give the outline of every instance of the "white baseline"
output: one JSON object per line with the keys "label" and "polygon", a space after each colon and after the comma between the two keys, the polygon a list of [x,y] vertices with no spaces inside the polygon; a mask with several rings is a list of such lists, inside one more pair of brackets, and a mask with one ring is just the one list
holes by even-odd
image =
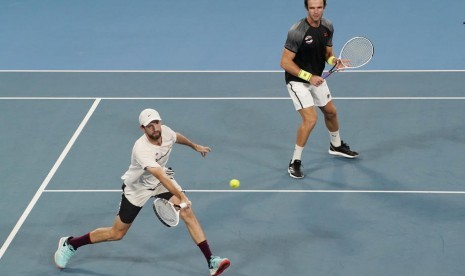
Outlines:
{"label": "white baseline", "polygon": [[[263,190],[234,190],[231,189],[227,190],[185,190],[186,192],[197,193],[356,193],[365,194],[369,193],[376,194],[374,193],[385,194],[465,194],[465,191],[451,191],[429,190],[431,191],[423,190]],[[111,189],[107,190],[103,189],[97,190],[77,190],[70,189],[66,190],[44,190],[44,192],[55,193],[79,193],[112,192],[121,192],[121,189],[115,190]]]}

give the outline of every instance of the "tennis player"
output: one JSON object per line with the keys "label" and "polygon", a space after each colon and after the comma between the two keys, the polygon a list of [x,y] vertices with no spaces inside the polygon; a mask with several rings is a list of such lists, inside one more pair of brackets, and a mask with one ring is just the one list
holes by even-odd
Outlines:
{"label": "tennis player", "polygon": [[341,140],[337,112],[329,89],[325,80],[321,77],[326,63],[332,65],[340,63],[333,53],[332,43],[333,33],[333,24],[322,16],[326,7],[326,0],[304,0],[308,16],[296,23],[290,28],[282,55],[280,65],[285,71],[285,79],[288,91],[296,109],[299,113],[302,120],[297,132],[296,142],[293,155],[288,167],[288,174],[294,178],[304,178],[301,167],[302,153],[310,134],[317,122],[317,113],[315,106],[319,107],[324,116],[325,123],[330,135],[329,154],[340,156],[348,158],[354,158],[358,156],[357,152],[350,150],[349,146]]}
{"label": "tennis player", "polygon": [[153,109],[145,109],[140,113],[139,122],[140,128],[144,134],[135,142],[132,152],[131,163],[128,169],[122,177],[123,183],[121,199],[119,210],[114,222],[113,226],[96,229],[80,237],[64,237],[60,238],[57,251],[54,256],[55,263],[59,268],[63,269],[79,247],[89,244],[121,240],[127,232],[141,209],[150,198],[155,196],[164,198],[176,204],[185,203],[189,206],[180,211],[180,218],[184,221],[190,235],[205,257],[207,261],[211,275],[219,275],[231,264],[228,259],[212,255],[208,242],[202,228],[191,207],[191,203],[174,178],[174,172],[166,167],[170,155],[175,143],[187,146],[200,153],[203,158],[212,150],[208,147],[196,144],[181,134],[162,124],[162,120],[158,112]]}

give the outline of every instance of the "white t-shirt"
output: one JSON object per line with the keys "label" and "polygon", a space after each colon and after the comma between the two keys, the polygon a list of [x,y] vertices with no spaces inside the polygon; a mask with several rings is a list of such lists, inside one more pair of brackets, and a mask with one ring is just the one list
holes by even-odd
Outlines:
{"label": "white t-shirt", "polygon": [[[162,142],[161,147],[150,143],[145,134],[140,137],[135,143],[132,152],[131,159],[131,163],[128,169],[121,178],[126,186],[125,192],[130,202],[136,205],[143,205],[150,196],[146,198],[149,194],[152,195],[167,191],[162,185],[159,180],[143,168],[150,167],[158,167],[165,168],[169,158],[172,148],[176,141],[176,133],[170,128],[168,126],[162,125]],[[132,196],[141,197],[142,198],[131,200]]]}

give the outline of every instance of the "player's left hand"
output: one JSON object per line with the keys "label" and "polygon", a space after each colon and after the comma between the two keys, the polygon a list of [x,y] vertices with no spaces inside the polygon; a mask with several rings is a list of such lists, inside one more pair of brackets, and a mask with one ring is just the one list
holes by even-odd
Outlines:
{"label": "player's left hand", "polygon": [[340,70],[344,69],[346,66],[343,64],[350,65],[350,61],[346,59],[335,59],[336,64],[336,68],[338,68]]}
{"label": "player's left hand", "polygon": [[199,145],[196,144],[195,146],[195,150],[201,154],[203,158],[204,157],[205,157],[207,153],[208,153],[212,150],[210,148],[205,146]]}

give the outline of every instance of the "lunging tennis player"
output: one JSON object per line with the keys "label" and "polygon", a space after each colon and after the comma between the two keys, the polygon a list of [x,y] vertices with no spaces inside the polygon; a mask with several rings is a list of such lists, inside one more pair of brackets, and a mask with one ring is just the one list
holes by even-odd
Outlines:
{"label": "lunging tennis player", "polygon": [[181,186],[174,179],[174,172],[166,167],[171,152],[175,143],[187,146],[198,152],[204,157],[210,152],[211,148],[193,143],[186,137],[163,124],[159,113],[153,109],[145,109],[140,113],[139,120],[140,128],[144,134],[135,142],[132,152],[130,167],[122,177],[123,183],[120,207],[113,226],[96,229],[80,237],[64,237],[60,238],[57,251],[54,256],[55,262],[58,267],[63,269],[79,247],[89,244],[121,240],[128,231],[139,212],[147,201],[152,197],[162,197],[176,204],[184,203],[189,206],[180,211],[180,217],[184,221],[190,235],[205,257],[208,264],[211,275],[215,276],[219,275],[231,264],[227,258],[222,258],[212,255],[208,242],[200,224],[190,206],[190,202],[182,190]]}

